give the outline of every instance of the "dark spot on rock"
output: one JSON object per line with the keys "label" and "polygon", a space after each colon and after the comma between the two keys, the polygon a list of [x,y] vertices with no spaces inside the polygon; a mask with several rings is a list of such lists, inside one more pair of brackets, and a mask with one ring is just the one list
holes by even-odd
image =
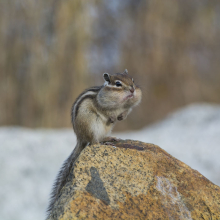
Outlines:
{"label": "dark spot on rock", "polygon": [[79,217],[80,210],[76,213],[76,217]]}
{"label": "dark spot on rock", "polygon": [[117,147],[122,148],[134,149],[139,151],[143,151],[145,149],[142,147],[130,144],[125,143],[127,144],[122,143],[124,144],[116,144]]}
{"label": "dark spot on rock", "polygon": [[98,171],[95,167],[91,167],[90,170],[92,180],[91,178],[91,180],[86,187],[86,191],[93,195],[95,197],[101,200],[106,204],[108,205],[110,204],[110,200],[107,193],[103,183],[101,179]]}

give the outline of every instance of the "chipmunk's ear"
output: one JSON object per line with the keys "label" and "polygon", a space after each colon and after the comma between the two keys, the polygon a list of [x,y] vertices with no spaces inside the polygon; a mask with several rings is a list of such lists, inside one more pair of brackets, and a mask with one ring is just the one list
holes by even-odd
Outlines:
{"label": "chipmunk's ear", "polygon": [[110,83],[110,77],[108,73],[104,73],[103,76],[104,80],[108,83]]}
{"label": "chipmunk's ear", "polygon": [[128,70],[126,68],[125,71],[124,70],[123,74],[128,74]]}

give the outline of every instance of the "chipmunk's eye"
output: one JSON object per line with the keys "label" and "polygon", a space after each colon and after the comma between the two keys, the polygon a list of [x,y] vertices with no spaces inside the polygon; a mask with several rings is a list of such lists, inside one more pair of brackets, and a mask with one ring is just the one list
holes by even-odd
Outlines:
{"label": "chipmunk's eye", "polygon": [[116,81],[115,85],[118,87],[121,87],[122,85],[120,81]]}

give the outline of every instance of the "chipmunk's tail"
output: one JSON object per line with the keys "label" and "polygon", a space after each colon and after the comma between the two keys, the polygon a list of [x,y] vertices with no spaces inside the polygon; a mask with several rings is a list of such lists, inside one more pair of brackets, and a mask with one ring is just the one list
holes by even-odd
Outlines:
{"label": "chipmunk's tail", "polygon": [[70,155],[65,161],[62,166],[58,174],[54,183],[53,188],[51,194],[50,202],[47,211],[48,215],[47,218],[47,220],[49,216],[51,211],[52,210],[57,199],[59,195],[61,190],[66,183],[70,172],[76,160],[80,154],[82,150],[86,147],[87,143],[82,143],[79,141],[78,140],[76,146]]}

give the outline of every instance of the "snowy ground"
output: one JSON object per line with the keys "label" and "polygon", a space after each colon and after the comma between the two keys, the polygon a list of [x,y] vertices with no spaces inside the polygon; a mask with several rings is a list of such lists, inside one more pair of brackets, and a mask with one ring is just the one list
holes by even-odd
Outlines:
{"label": "snowy ground", "polygon": [[[42,129],[38,130],[19,128],[2,127],[0,130],[0,171],[1,175],[0,184],[0,219],[9,220],[37,220],[45,218],[45,211],[47,204],[50,190],[54,179],[62,163],[69,154],[75,145],[75,137],[72,130],[67,129],[53,130],[46,130]],[[169,153],[197,170],[217,185],[220,185],[220,105],[213,105],[202,104],[198,105],[192,105],[186,108],[180,110],[161,121],[140,131],[117,134],[115,135],[124,139],[134,139],[159,145]]]}

